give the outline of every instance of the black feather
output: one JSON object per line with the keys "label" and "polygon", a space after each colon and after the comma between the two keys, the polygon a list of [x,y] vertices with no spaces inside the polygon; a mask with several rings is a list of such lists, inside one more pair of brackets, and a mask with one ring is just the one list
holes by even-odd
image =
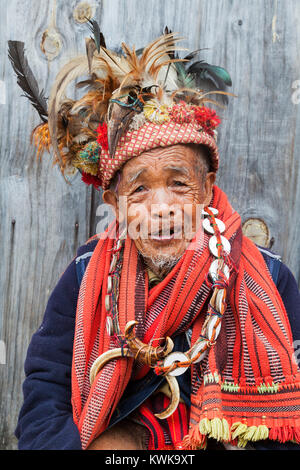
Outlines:
{"label": "black feather", "polygon": [[231,86],[232,84],[231,79],[228,72],[224,68],[217,66],[211,65],[203,61],[199,61],[194,63],[188,68],[187,72],[193,74],[198,75],[202,79],[207,79],[212,81],[220,90],[225,90],[226,86]]}
{"label": "black feather", "polygon": [[90,29],[93,34],[98,53],[100,52],[100,47],[102,47],[106,48],[106,45],[104,37],[100,29],[98,22],[95,20],[89,20],[88,18],[89,25],[88,25]]}
{"label": "black feather", "polygon": [[30,101],[39,114],[39,115],[44,122],[47,122],[47,118],[48,114],[47,109],[47,101],[44,95],[44,91],[39,91],[38,84],[30,67],[26,58],[25,53],[24,43],[19,41],[14,41],[8,40],[8,56],[11,62],[13,68],[17,76],[17,82],[23,91],[25,95]]}
{"label": "black feather", "polygon": [[184,60],[191,61],[193,59],[194,59],[198,52],[202,51],[203,50],[209,50],[209,48],[202,48],[198,49],[189,53],[188,55],[184,57]]}
{"label": "black feather", "polygon": [[106,44],[104,36],[102,32],[100,32],[100,46],[106,48]]}

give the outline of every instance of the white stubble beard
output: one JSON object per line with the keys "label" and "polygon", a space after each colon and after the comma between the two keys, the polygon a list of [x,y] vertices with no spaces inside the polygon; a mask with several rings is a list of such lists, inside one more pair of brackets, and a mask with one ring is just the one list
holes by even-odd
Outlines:
{"label": "white stubble beard", "polygon": [[170,255],[156,254],[158,255],[148,257],[142,255],[144,260],[146,264],[154,273],[160,277],[162,277],[168,274],[174,267],[178,262],[180,260],[181,256],[175,255]]}

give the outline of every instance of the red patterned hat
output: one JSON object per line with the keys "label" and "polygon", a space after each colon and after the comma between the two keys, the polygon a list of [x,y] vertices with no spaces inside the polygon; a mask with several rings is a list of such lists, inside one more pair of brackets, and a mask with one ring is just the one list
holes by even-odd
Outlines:
{"label": "red patterned hat", "polygon": [[158,147],[165,147],[176,144],[193,143],[206,145],[210,149],[211,163],[211,167],[213,171],[217,171],[218,167],[219,157],[218,149],[214,138],[202,130],[197,123],[184,123],[180,124],[170,120],[160,125],[151,122],[147,122],[139,129],[128,132],[121,138],[113,159],[110,155],[108,150],[101,150],[101,155],[99,169],[99,177],[101,178],[103,190],[107,188],[111,180],[115,174],[123,165],[128,160],[139,155],[143,152]]}
{"label": "red patterned hat", "polygon": [[[77,170],[81,173],[83,182],[106,189],[117,171],[121,169],[125,162],[147,150],[182,143],[192,143],[206,145],[210,152],[211,171],[218,171],[219,156],[216,141],[216,128],[221,122],[214,109],[207,108],[207,104],[221,104],[211,98],[211,94],[217,94],[226,101],[227,95],[233,95],[225,91],[226,86],[231,86],[231,78],[226,70],[203,61],[193,62],[196,52],[180,59],[176,54],[181,48],[177,47],[177,43],[181,38],[166,29],[163,35],[139,51],[122,44],[122,53],[117,53],[107,49],[103,36],[96,21],[90,21],[95,37],[86,39],[86,56],[76,57],[66,64],[58,74],[51,90],[48,109],[43,92],[39,92],[36,82],[24,55],[24,44],[16,41],[9,41],[9,57],[18,76],[18,82],[38,112],[43,122],[33,130],[32,137],[40,155],[45,150],[53,153],[54,163],[59,165],[64,177]],[[88,79],[77,83],[77,88],[86,90],[82,97],[76,101],[66,97],[67,87],[78,78],[88,74]],[[210,91],[204,89],[207,84]]]}

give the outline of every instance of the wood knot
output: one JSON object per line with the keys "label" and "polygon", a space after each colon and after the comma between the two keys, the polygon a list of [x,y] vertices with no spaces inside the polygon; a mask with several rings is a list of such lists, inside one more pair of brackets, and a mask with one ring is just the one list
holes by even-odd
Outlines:
{"label": "wood knot", "polygon": [[55,28],[52,28],[45,30],[43,34],[40,46],[42,51],[45,55],[47,57],[48,61],[51,61],[58,56],[62,48],[62,40],[60,35]]}
{"label": "wood knot", "polygon": [[84,23],[93,18],[94,14],[94,8],[87,2],[80,2],[75,8],[73,14],[74,20],[78,23]]}
{"label": "wood knot", "polygon": [[264,220],[260,218],[249,218],[244,222],[242,226],[243,234],[249,238],[255,243],[259,245],[267,248],[269,246],[270,238],[270,234],[268,226]]}

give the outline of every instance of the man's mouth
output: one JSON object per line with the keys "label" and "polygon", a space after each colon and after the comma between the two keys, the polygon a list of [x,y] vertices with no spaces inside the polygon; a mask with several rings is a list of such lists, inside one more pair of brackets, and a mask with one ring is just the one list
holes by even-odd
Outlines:
{"label": "man's mouth", "polygon": [[181,228],[171,227],[170,228],[169,230],[164,230],[160,229],[159,231],[149,233],[149,238],[154,241],[158,241],[160,242],[173,240],[175,238],[182,238],[177,236],[183,232],[181,232]]}

